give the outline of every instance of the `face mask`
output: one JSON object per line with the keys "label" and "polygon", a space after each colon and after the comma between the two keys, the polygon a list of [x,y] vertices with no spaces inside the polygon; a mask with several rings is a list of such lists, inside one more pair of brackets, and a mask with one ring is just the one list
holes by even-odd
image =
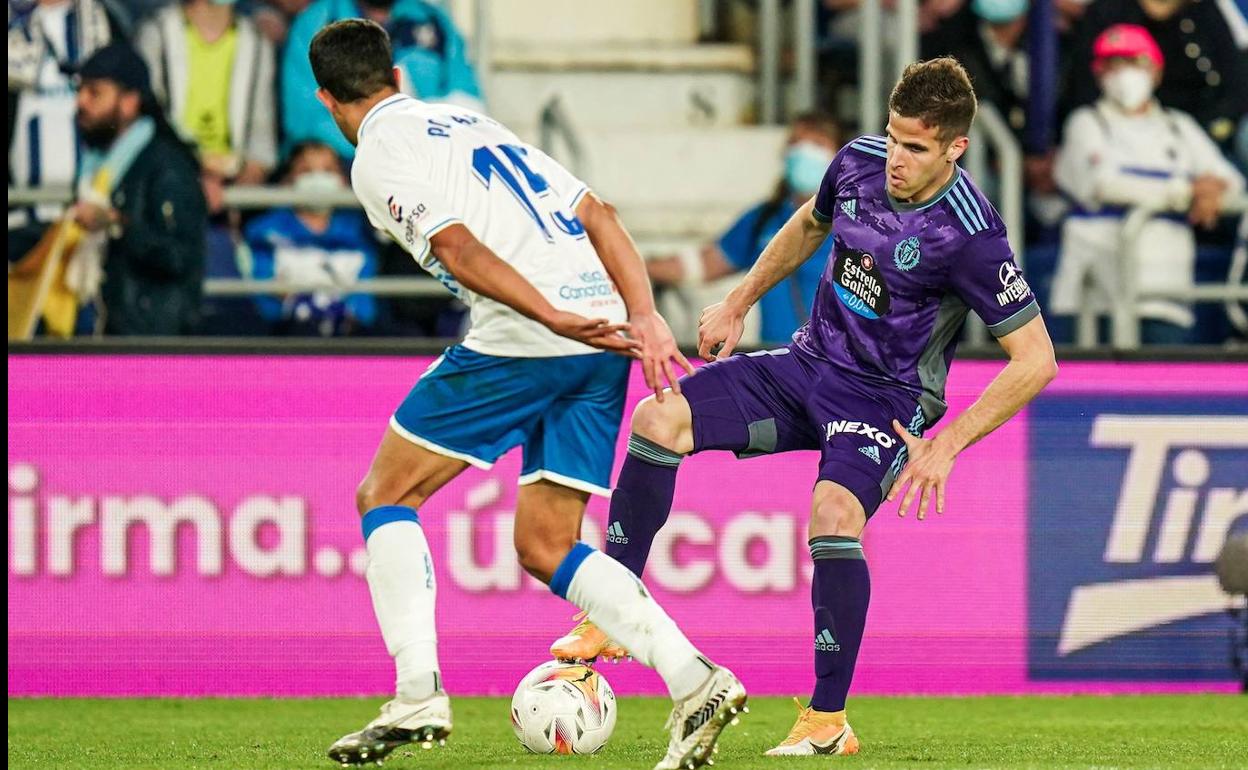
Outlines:
{"label": "face mask", "polygon": [[[292,188],[301,193],[333,193],[342,189],[344,185],[339,175],[329,171],[308,171],[295,178]],[[301,210],[322,214],[331,212],[333,207],[326,205],[300,206]]]}
{"label": "face mask", "polygon": [[1127,112],[1134,112],[1151,99],[1153,92],[1153,77],[1151,72],[1145,68],[1134,66],[1127,66],[1116,69],[1104,78],[1103,87],[1106,96]]}
{"label": "face mask", "polygon": [[821,145],[811,142],[801,142],[790,147],[786,152],[784,159],[784,179],[789,188],[796,193],[807,195],[817,192],[828,167],[834,158],[834,152]]}
{"label": "face mask", "polygon": [[1011,21],[1026,13],[1028,9],[1028,0],[972,0],[971,6],[972,12],[989,23],[1003,23]]}

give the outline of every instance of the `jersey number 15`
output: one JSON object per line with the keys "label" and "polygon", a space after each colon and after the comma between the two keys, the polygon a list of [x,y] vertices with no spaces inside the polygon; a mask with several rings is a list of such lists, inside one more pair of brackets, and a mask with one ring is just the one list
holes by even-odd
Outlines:
{"label": "jersey number 15", "polygon": [[530,195],[545,199],[551,192],[549,184],[543,176],[529,167],[525,159],[528,150],[516,145],[505,144],[494,147],[484,146],[476,148],[473,152],[473,171],[478,180],[488,189],[495,178],[513,195],[538,228],[547,242],[554,243],[555,239],[551,226],[560,232],[578,239],[585,236],[585,228],[573,211],[567,214],[557,210],[549,213],[549,224],[532,200]]}

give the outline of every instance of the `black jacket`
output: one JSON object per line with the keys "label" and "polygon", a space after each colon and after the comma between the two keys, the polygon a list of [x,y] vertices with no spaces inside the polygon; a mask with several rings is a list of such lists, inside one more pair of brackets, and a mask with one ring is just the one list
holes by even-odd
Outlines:
{"label": "black jacket", "polygon": [[198,324],[205,257],[206,204],[201,190],[197,163],[188,149],[167,130],[159,129],[114,190],[111,203],[120,215],[120,227],[110,231],[104,267],[105,277],[101,292],[105,307],[105,333],[111,335],[181,335],[193,332]]}
{"label": "black jacket", "polygon": [[1090,4],[1078,28],[1067,75],[1068,93],[1065,114],[1075,107],[1095,102],[1100,89],[1090,69],[1092,44],[1101,32],[1116,23],[1138,24],[1146,28],[1157,41],[1165,60],[1162,81],[1155,95],[1162,105],[1189,113],[1221,144],[1230,139],[1228,132],[1248,109],[1248,54],[1236,47],[1228,25],[1214,0],[1191,0],[1166,21],[1154,21],[1145,14],[1136,0],[1097,0]]}

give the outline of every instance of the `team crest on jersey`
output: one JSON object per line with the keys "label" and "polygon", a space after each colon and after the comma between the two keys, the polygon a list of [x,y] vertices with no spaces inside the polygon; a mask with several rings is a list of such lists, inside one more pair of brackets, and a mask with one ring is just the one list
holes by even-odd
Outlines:
{"label": "team crest on jersey", "polygon": [[394,195],[388,198],[388,207],[391,217],[397,222],[401,223],[403,220],[403,209],[401,205],[395,201]]}
{"label": "team crest on jersey", "polygon": [[920,244],[918,237],[910,237],[898,243],[894,251],[894,262],[897,268],[905,272],[910,270],[918,265],[921,257]]}
{"label": "team crest on jersey", "polygon": [[837,255],[833,276],[833,285],[838,298],[854,313],[868,319],[877,319],[887,314],[891,308],[891,299],[878,264],[873,256],[862,251],[848,248],[838,238],[836,251]]}

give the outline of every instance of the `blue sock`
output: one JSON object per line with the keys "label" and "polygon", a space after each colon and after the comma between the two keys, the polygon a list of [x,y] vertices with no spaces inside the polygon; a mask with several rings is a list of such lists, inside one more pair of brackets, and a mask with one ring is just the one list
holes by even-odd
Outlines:
{"label": "blue sock", "polygon": [[677,472],[682,456],[634,433],[629,439],[628,452],[610,501],[606,542],[606,553],[638,576],[642,575],[654,537],[667,520],[672,506]]}
{"label": "blue sock", "polygon": [[818,711],[832,712],[844,709],[862,638],[870,595],[870,577],[860,541],[855,538],[839,536],[824,536],[811,539],[809,544],[814,565],[812,592],[815,626],[815,662],[816,684],[809,706]]}

